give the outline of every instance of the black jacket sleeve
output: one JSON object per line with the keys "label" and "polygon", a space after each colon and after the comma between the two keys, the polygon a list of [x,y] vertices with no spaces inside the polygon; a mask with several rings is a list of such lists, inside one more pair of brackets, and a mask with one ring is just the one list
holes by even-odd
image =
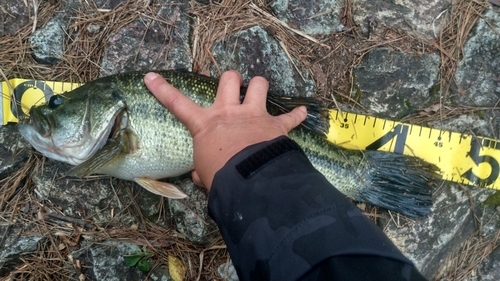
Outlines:
{"label": "black jacket sleeve", "polygon": [[209,213],[217,223],[226,243],[234,265],[241,281],[251,280],[425,280],[410,261],[404,256],[378,227],[358,210],[345,196],[336,189],[313,167],[297,144],[285,136],[273,140],[249,146],[234,156],[215,174],[209,198]]}

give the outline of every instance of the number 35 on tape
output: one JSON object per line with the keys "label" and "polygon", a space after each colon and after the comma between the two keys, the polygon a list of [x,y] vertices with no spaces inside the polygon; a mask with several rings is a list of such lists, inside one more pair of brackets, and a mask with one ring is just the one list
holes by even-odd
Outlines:
{"label": "number 35 on tape", "polygon": [[337,110],[330,110],[330,129],[327,136],[329,141],[346,148],[368,150],[379,150],[414,156],[418,157],[437,166],[441,171],[442,179],[450,181],[500,190],[500,141],[488,138],[475,136],[392,121],[364,115],[343,112],[342,116]]}

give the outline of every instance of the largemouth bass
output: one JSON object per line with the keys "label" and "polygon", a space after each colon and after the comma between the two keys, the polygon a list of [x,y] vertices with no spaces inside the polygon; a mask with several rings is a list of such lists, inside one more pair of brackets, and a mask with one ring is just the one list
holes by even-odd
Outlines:
{"label": "largemouth bass", "polygon": [[[104,174],[127,180],[132,180],[153,193],[172,198],[183,198],[187,196],[175,186],[158,180],[187,173],[193,169],[193,144],[189,132],[146,88],[143,81],[145,72],[133,72],[100,78],[64,94],[52,96],[48,103],[31,108],[29,120],[19,125],[19,131],[37,151],[50,158],[77,166],[69,173],[80,177],[95,173]],[[435,178],[435,167],[416,158],[378,151],[354,151],[340,148],[325,140],[324,132],[328,130],[328,120],[316,100],[304,98],[282,98],[269,95],[268,109],[273,115],[288,111],[297,105],[304,104],[308,105],[308,117],[302,126],[291,131],[289,136],[300,145],[314,166],[340,191],[358,201],[369,203],[413,217],[425,215],[430,212],[432,204],[432,183]],[[159,74],[201,106],[208,107],[214,100],[219,80],[193,73],[174,71],[160,71]]]}

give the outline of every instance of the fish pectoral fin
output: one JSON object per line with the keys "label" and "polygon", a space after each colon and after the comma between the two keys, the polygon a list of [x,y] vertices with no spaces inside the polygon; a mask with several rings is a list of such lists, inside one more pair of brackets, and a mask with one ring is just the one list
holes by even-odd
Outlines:
{"label": "fish pectoral fin", "polygon": [[126,147],[120,137],[116,139],[111,139],[97,152],[91,157],[87,160],[80,164],[74,167],[69,171],[68,171],[67,175],[79,177],[84,177],[96,172],[108,163],[115,157],[120,154],[125,152]]}
{"label": "fish pectoral fin", "polygon": [[135,178],[134,181],[142,187],[151,192],[158,195],[169,198],[174,199],[182,199],[188,196],[180,190],[176,185],[170,183],[162,182],[150,179],[144,178]]}

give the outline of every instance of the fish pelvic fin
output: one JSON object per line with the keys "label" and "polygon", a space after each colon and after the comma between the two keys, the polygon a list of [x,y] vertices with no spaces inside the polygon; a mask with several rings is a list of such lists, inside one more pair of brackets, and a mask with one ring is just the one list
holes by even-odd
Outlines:
{"label": "fish pelvic fin", "polygon": [[151,192],[158,195],[169,198],[174,199],[181,199],[189,197],[184,193],[175,185],[170,183],[157,181],[155,180],[144,178],[135,178],[134,181],[142,187]]}
{"label": "fish pelvic fin", "polygon": [[415,157],[379,151],[366,151],[365,155],[375,168],[371,171],[369,176],[366,177],[369,181],[366,188],[359,194],[358,200],[392,210],[412,218],[422,217],[428,215],[431,211],[433,203],[433,198],[432,194],[439,180],[439,169],[434,165]]}

